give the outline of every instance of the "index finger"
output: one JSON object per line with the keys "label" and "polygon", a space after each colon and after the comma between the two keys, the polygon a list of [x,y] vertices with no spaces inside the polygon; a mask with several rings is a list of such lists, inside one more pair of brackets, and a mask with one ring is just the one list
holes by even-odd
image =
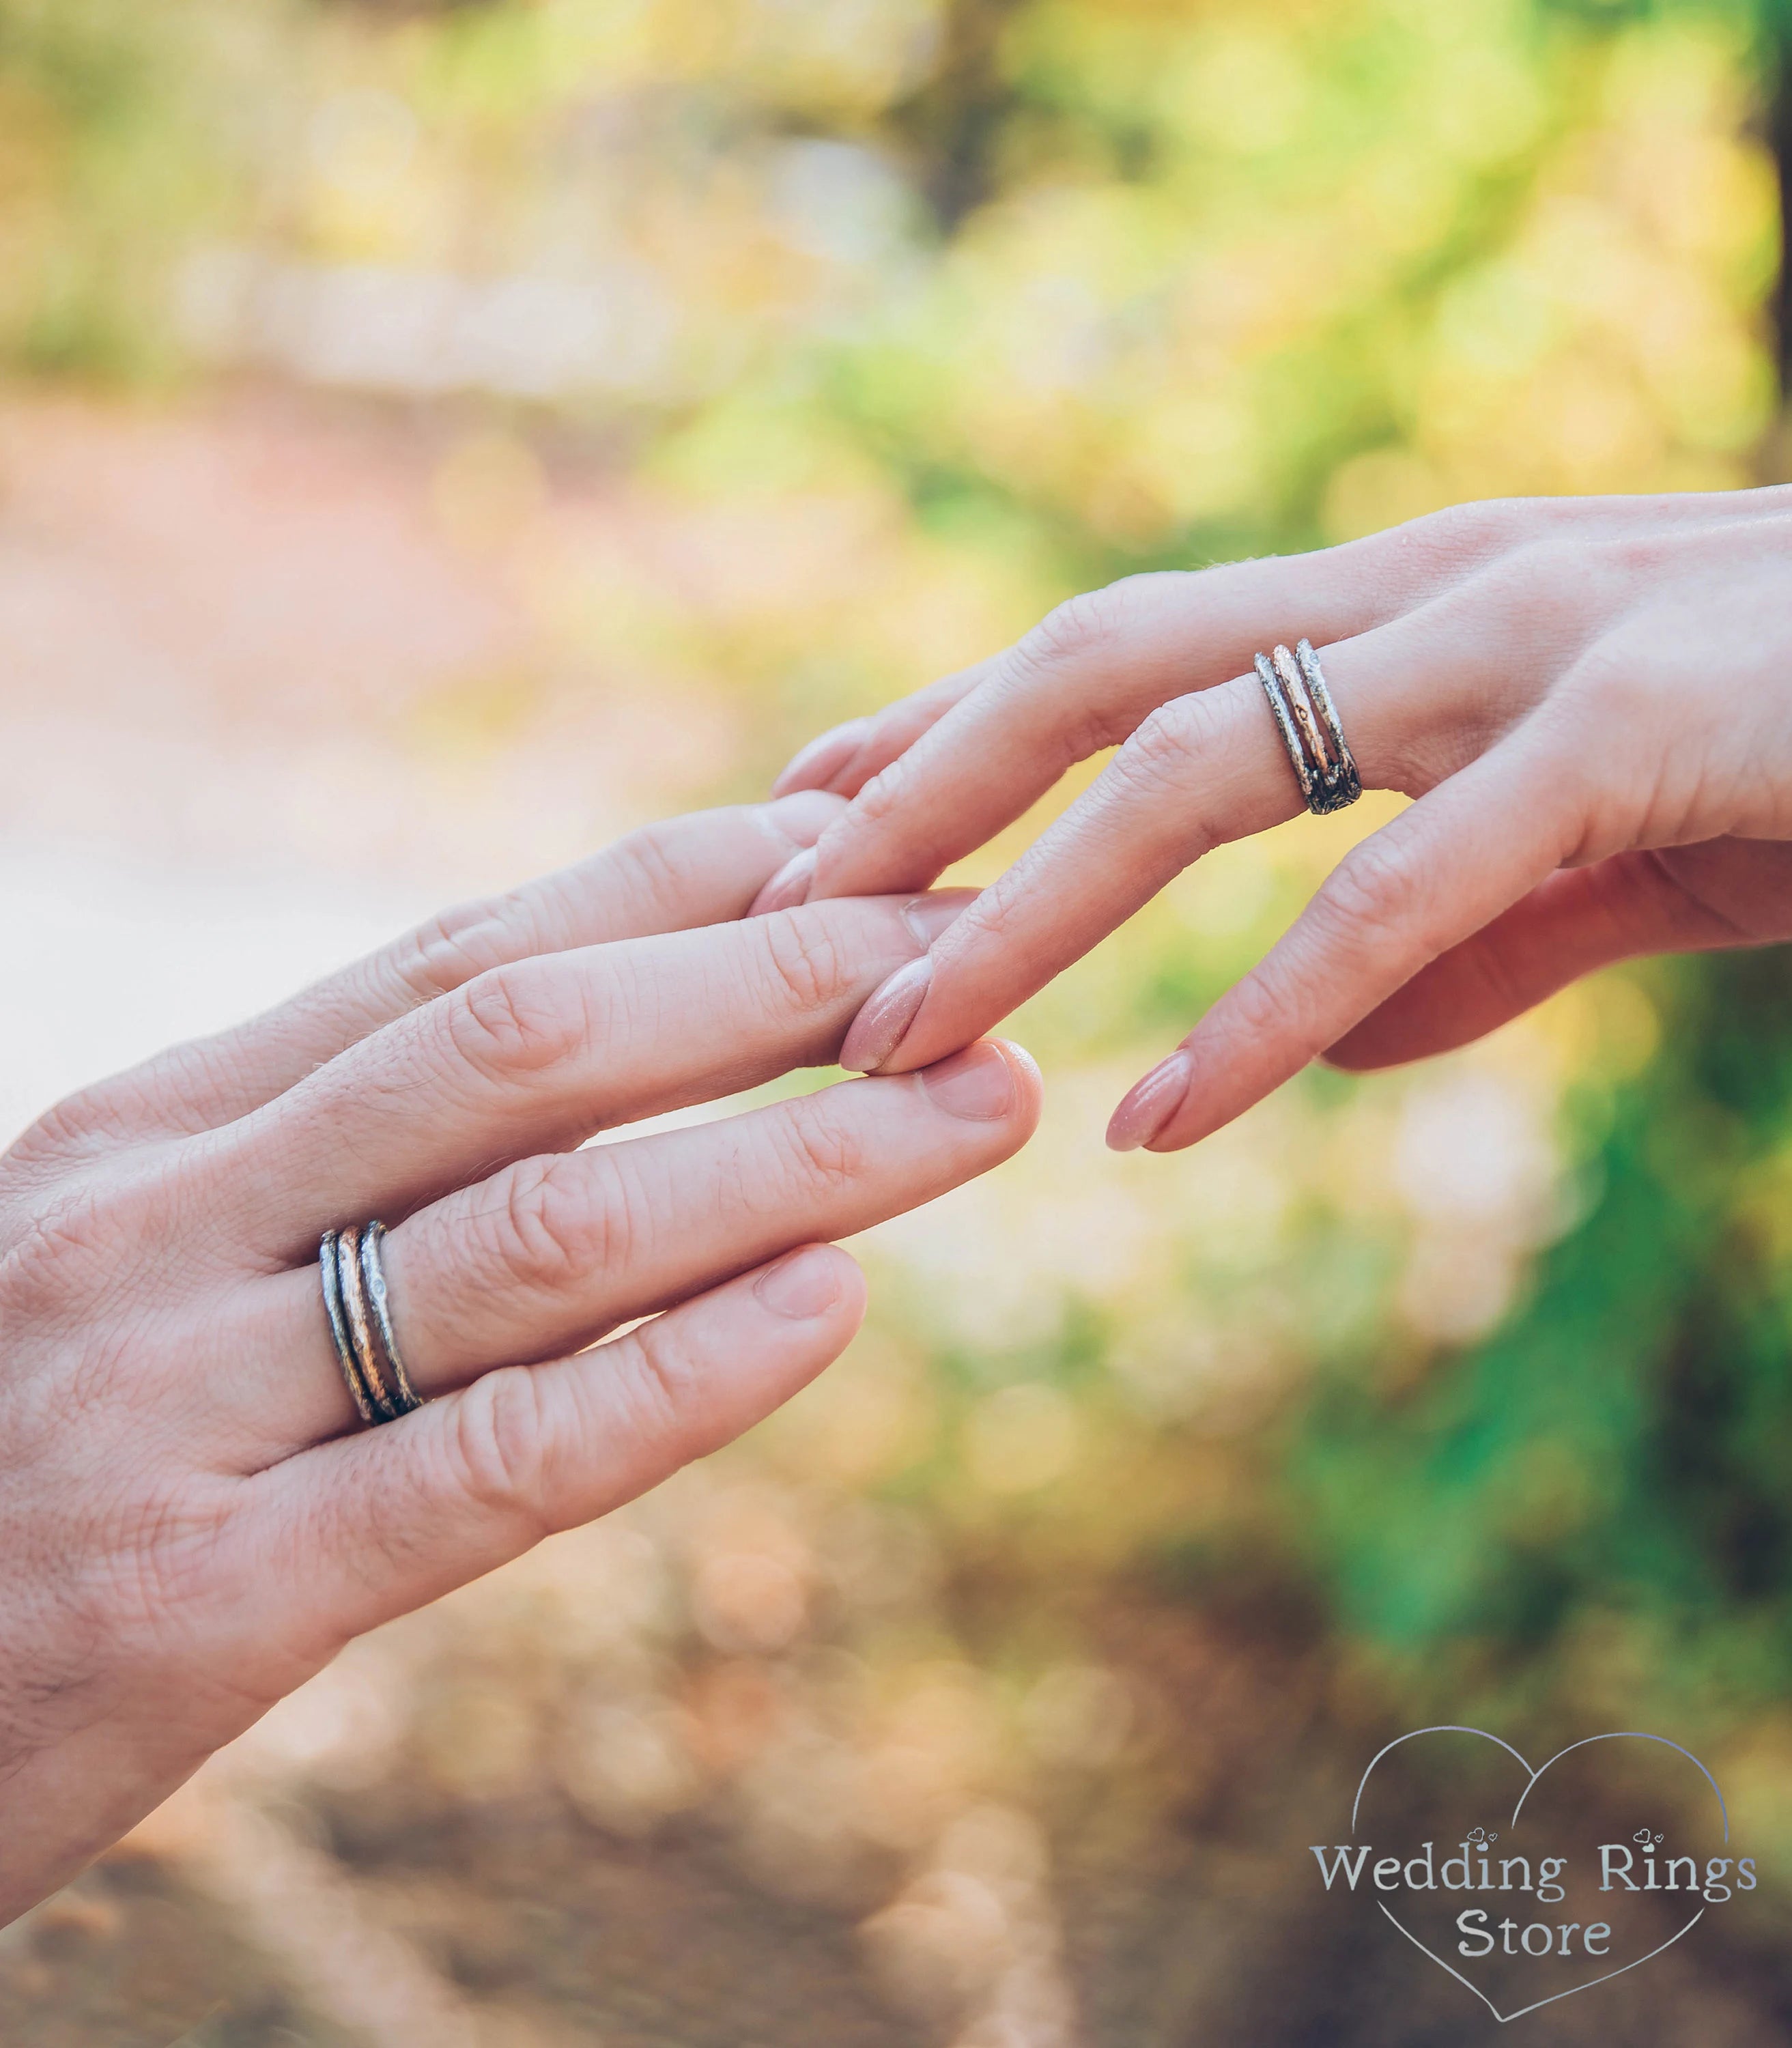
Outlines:
{"label": "index finger", "polygon": [[[926,957],[901,970],[867,1003],[842,1046],[841,1064],[862,1070],[898,1072],[926,1065],[989,1027],[1127,920],[1178,871],[1213,848],[1299,816],[1305,805],[1259,680],[1253,674],[1174,699],[1146,718],[1091,787],[933,944]],[[1393,624],[1324,649],[1325,670],[1365,787],[1418,790],[1456,769],[1530,707],[1534,679],[1563,643],[1564,626],[1528,588],[1484,593],[1472,581]],[[1454,733],[1448,749],[1434,737]]]}
{"label": "index finger", "polygon": [[801,1067],[831,1062],[852,1011],[892,968],[921,953],[964,905],[944,891],[913,900],[855,898],[708,931],[665,933],[508,963],[367,1038],[254,1114],[195,1141],[195,1156],[206,1162],[205,1199],[229,1215],[234,1239],[285,1263],[305,1254],[324,1228],[376,1213],[390,1220],[500,1165],[533,1153],[571,1150],[597,1131],[717,1099]]}
{"label": "index finger", "polygon": [[818,793],[797,793],[775,802],[690,814],[642,828],[584,860],[498,896],[475,900],[445,911],[270,1011],[210,1038],[177,1047],[87,1094],[83,1103],[138,1131],[191,1132],[218,1127],[254,1111],[382,1026],[493,968],[539,955],[709,925],[742,916],[766,879],[840,812],[840,800]]}
{"label": "index finger", "polygon": [[[1015,821],[1076,762],[1126,739],[1148,715],[1173,700],[1250,673],[1255,654],[1307,637],[1319,646],[1358,638],[1445,595],[1513,549],[1568,533],[1580,539],[1735,518],[1733,495],[1498,501],[1463,506],[1319,553],[1135,576],[1069,600],[1004,654],[890,708],[834,763],[818,741],[805,773],[830,768],[827,786],[855,796],[849,809],[824,832],[810,859],[793,863],[762,907],[778,908],[820,897],[927,887],[948,867]],[[892,758],[890,743],[913,731],[913,741]]]}
{"label": "index finger", "polygon": [[1072,599],[990,665],[976,686],[871,782],[817,841],[809,898],[922,887],[1019,817],[1076,762],[1125,740],[1150,712],[1168,702],[1247,673],[1257,650],[1306,637],[1321,646],[1353,637],[1405,608],[1441,571],[1433,548],[1418,565],[1410,553],[1360,543],[1318,556],[1259,560],[1195,572],[1162,572],[1134,577]]}

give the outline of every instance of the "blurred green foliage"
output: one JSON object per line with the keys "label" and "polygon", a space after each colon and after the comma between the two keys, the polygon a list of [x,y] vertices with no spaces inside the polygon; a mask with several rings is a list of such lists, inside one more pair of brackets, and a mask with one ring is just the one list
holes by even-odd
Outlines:
{"label": "blurred green foliage", "polygon": [[213,189],[224,180],[225,138],[217,119],[225,101],[208,88],[233,33],[225,13],[178,4],[150,14],[99,0],[77,0],[68,6],[10,0],[0,10],[0,347],[27,371],[132,375],[167,363],[165,297],[168,262],[184,239],[214,218]]}

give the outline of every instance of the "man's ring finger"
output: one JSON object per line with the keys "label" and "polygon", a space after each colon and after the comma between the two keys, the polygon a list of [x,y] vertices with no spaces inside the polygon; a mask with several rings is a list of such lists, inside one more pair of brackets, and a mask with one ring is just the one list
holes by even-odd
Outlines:
{"label": "man's ring finger", "polygon": [[392,1421],[422,1406],[406,1375],[394,1328],[382,1255],[386,1227],[376,1220],[362,1227],[352,1225],[325,1232],[320,1245],[320,1265],[324,1307],[339,1367],[359,1417],[369,1425]]}

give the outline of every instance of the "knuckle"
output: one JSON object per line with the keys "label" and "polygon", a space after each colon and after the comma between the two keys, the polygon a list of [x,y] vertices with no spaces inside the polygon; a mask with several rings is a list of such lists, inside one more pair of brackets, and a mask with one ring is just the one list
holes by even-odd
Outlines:
{"label": "knuckle", "polygon": [[867,828],[883,825],[902,812],[915,786],[913,763],[906,752],[888,764],[862,787],[844,818],[824,831],[817,844],[819,871],[824,874]]}
{"label": "knuckle", "polygon": [[589,1154],[550,1155],[513,1168],[507,1177],[502,1204],[493,1212],[493,1232],[487,1256],[506,1284],[530,1292],[555,1293],[598,1271],[626,1270],[645,1229],[631,1197],[630,1181],[616,1170],[595,1170]]}
{"label": "knuckle", "polygon": [[836,923],[836,915],[825,906],[816,905],[756,921],[756,933],[764,948],[764,960],[776,999],[805,1014],[832,1002],[840,994],[851,977],[851,968]]}
{"label": "knuckle", "polygon": [[640,1445],[673,1448],[681,1456],[712,1404],[712,1387],[696,1356],[677,1336],[669,1333],[662,1322],[647,1325],[628,1348],[627,1370],[617,1376],[617,1392],[628,1414],[627,1433]]}
{"label": "knuckle", "polygon": [[444,1003],[444,1026],[455,1054],[462,1063],[487,1079],[507,1080],[545,1072],[576,1057],[585,1041],[585,1021],[580,1007],[574,1004],[529,962],[489,970],[451,995]]}
{"label": "knuckle", "polygon": [[91,1305],[96,1265],[115,1263],[119,1232],[109,1202],[91,1183],[80,1181],[59,1189],[27,1208],[0,1258],[0,1299],[7,1307],[6,1322],[25,1322],[51,1316],[70,1303]]}
{"label": "knuckle", "polygon": [[488,1372],[457,1397],[453,1427],[446,1437],[455,1494],[471,1504],[508,1519],[521,1516],[537,1538],[549,1533],[553,1524],[548,1498],[547,1436],[539,1382],[529,1367],[513,1365]]}
{"label": "knuckle", "polygon": [[1630,816],[1633,830],[1642,830],[1654,797],[1667,787],[1690,788],[1705,757],[1703,749],[1676,747],[1671,737],[1682,731],[1685,700],[1684,671],[1638,634],[1600,636],[1581,650],[1564,674],[1560,688],[1533,714],[1534,727],[1547,755],[1545,770],[1552,799],[1565,813],[1600,808]]}
{"label": "knuckle", "polygon": [[1609,533],[1562,553],[1571,553],[1574,564],[1584,579],[1591,578],[1598,588],[1610,591],[1652,588],[1685,567],[1689,553],[1684,531],[1641,529]]}
{"label": "knuckle", "polygon": [[515,894],[455,906],[436,914],[398,941],[397,970],[401,983],[421,1003],[461,988],[480,975],[521,954],[535,950],[532,918],[522,898]]}
{"label": "knuckle", "polygon": [[1226,999],[1227,1024],[1234,1034],[1248,1041],[1266,1040],[1285,1032],[1296,1013],[1298,999],[1298,986],[1276,974],[1270,963],[1236,983]]}
{"label": "knuckle", "polygon": [[1321,896],[1329,925],[1356,941],[1371,941],[1409,924],[1412,910],[1422,908],[1427,893],[1422,889],[1423,874],[1398,848],[1372,837],[1354,849],[1334,871]]}
{"label": "knuckle", "polygon": [[[1599,635],[1581,650],[1567,671],[1565,696],[1577,711],[1608,723],[1618,716],[1645,716],[1685,703],[1685,685],[1674,663],[1664,660],[1640,634],[1616,632]],[[1642,729],[1652,733],[1661,729],[1650,723]]]}
{"label": "knuckle", "polygon": [[1527,537],[1483,564],[1461,588],[1461,602],[1473,607],[1478,629],[1484,633],[1491,620],[1534,643],[1542,637],[1569,633],[1601,603],[1610,581],[1608,565],[1599,559],[1596,550],[1548,533]]}
{"label": "knuckle", "polygon": [[1565,699],[1581,716],[1608,725],[1639,707],[1639,701],[1655,696],[1658,688],[1651,663],[1639,657],[1639,650],[1610,636],[1603,636],[1581,650],[1565,677]]}
{"label": "knuckle", "polygon": [[1078,661],[1111,650],[1135,617],[1142,576],[1125,578],[1092,591],[1077,593],[1054,607],[1016,644],[1012,654],[1013,665],[1022,673]]}
{"label": "knuckle", "polygon": [[675,910],[688,894],[690,885],[689,863],[681,853],[685,843],[676,825],[657,822],[640,828],[626,836],[616,848],[617,858],[638,890],[656,910]]}
{"label": "knuckle", "polygon": [[1067,599],[999,658],[986,688],[998,703],[1014,704],[1039,724],[1034,743],[1061,756],[1061,766],[1111,746],[1123,737],[1131,722],[1127,690],[1114,688],[1128,661],[1150,653],[1154,637],[1179,599],[1185,605],[1203,577],[1216,572],[1164,571],[1142,572]]}
{"label": "knuckle", "polygon": [[1192,767],[1213,751],[1221,735],[1220,720],[1211,692],[1195,692],[1157,708],[1142,721],[1115,758],[1113,769],[1122,781],[1150,791],[1181,787],[1187,781]]}
{"label": "knuckle", "polygon": [[1034,912],[1034,897],[1028,875],[1011,867],[980,891],[952,928],[952,940],[960,959],[972,956],[983,948],[1006,945]]}
{"label": "knuckle", "polygon": [[841,1193],[864,1178],[869,1163],[864,1138],[830,1108],[805,1108],[783,1125],[778,1138],[780,1170],[768,1177],[768,1192],[774,1193],[782,1204],[794,1190],[811,1197]]}
{"label": "knuckle", "polygon": [[[1276,952],[1233,987],[1215,1015],[1224,1014],[1223,1043],[1243,1049],[1270,1045],[1297,1051],[1299,1057],[1311,1057],[1337,1038],[1333,991],[1327,980],[1311,972],[1310,956],[1297,949]],[[1316,937],[1314,921],[1323,929],[1324,920],[1316,904],[1309,912],[1308,937]]]}
{"label": "knuckle", "polygon": [[1397,531],[1420,538],[1450,564],[1467,565],[1491,553],[1523,542],[1534,533],[1538,514],[1535,502],[1517,498],[1497,498],[1456,504],[1423,515]]}
{"label": "knuckle", "polygon": [[1639,634],[1604,635],[1585,647],[1565,675],[1561,693],[1534,715],[1552,754],[1548,767],[1551,797],[1563,817],[1577,822],[1577,836],[1561,850],[1564,865],[1579,866],[1641,843],[1669,844],[1709,836],[1709,755],[1702,747],[1676,746],[1668,736],[1681,731],[1686,700],[1682,670]]}
{"label": "knuckle", "polygon": [[[129,1076],[97,1084],[72,1093],[42,1114],[20,1135],[5,1155],[8,1169],[53,1168],[59,1165],[74,1162],[130,1134],[132,1121],[119,1097],[128,1092]],[[133,1100],[130,1106],[141,1112],[145,1105]]]}
{"label": "knuckle", "polygon": [[1371,839],[1353,850],[1329,877],[1301,920],[1308,934],[1290,959],[1287,979],[1297,983],[1310,1009],[1329,1014],[1326,991],[1360,972],[1395,986],[1446,948],[1453,937],[1446,903],[1436,887],[1435,863],[1421,850]]}

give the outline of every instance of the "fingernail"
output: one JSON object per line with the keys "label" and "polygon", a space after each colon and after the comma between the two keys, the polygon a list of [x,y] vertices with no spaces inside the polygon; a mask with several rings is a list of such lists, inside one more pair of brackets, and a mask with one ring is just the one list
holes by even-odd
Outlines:
{"label": "fingernail", "polygon": [[917,896],[904,906],[903,914],[906,922],[924,946],[929,946],[963,914],[979,892],[967,889],[936,891]]}
{"label": "fingernail", "polygon": [[793,1320],[809,1320],[821,1315],[837,1301],[840,1291],[838,1263],[827,1247],[811,1245],[787,1255],[762,1272],[754,1282],[754,1292],[762,1302],[776,1314]]}
{"label": "fingernail", "polygon": [[1114,1112],[1107,1130],[1107,1143],[1111,1149],[1122,1153],[1149,1145],[1164,1129],[1186,1097],[1193,1076],[1193,1062],[1187,1051],[1179,1049],[1150,1072],[1128,1093]]}
{"label": "fingernail", "polygon": [[748,917],[758,917],[798,906],[806,902],[817,863],[816,849],[811,848],[793,855],[765,885],[749,909]]}
{"label": "fingernail", "polygon": [[1015,1093],[1013,1073],[1006,1058],[995,1045],[986,1042],[976,1045],[923,1071],[921,1077],[928,1095],[937,1105],[958,1117],[977,1120],[995,1120],[1007,1115],[1014,1108]]}
{"label": "fingernail", "polygon": [[850,1071],[867,1073],[875,1072],[896,1050],[923,1003],[933,973],[932,960],[925,956],[904,966],[885,981],[862,1007],[848,1033],[839,1057],[840,1065]]}
{"label": "fingernail", "polygon": [[782,772],[773,785],[773,796],[777,797],[799,789],[824,789],[848,763],[869,731],[871,722],[867,718],[855,718],[824,732],[800,751]]}

